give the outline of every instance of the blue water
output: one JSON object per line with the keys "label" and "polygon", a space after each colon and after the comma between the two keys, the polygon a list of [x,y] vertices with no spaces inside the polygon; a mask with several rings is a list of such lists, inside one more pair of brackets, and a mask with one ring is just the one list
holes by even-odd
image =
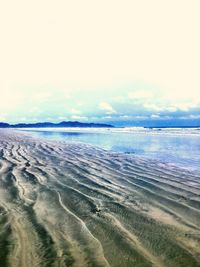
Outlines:
{"label": "blue water", "polygon": [[165,162],[177,165],[192,170],[200,170],[200,137],[196,135],[172,135],[160,134],[154,135],[150,133],[143,134],[139,133],[115,132],[80,132],[74,131],[65,132],[61,130],[55,131],[41,131],[29,131],[36,137],[43,138],[51,140],[59,140],[80,142],[90,144],[109,150],[119,152],[133,153],[140,156],[158,160],[162,162]]}

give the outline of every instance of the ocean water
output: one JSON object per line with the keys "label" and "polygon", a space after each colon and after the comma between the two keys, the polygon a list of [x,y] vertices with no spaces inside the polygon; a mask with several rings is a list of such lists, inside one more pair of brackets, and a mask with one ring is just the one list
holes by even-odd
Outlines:
{"label": "ocean water", "polygon": [[60,140],[70,142],[80,142],[97,146],[104,149],[119,152],[129,153],[148,158],[158,160],[158,161],[172,164],[192,170],[196,170],[200,171],[200,135],[190,134],[184,132],[184,134],[175,133],[171,134],[169,130],[156,134],[150,131],[142,132],[137,131],[133,132],[116,131],[105,131],[91,130],[84,131],[80,130],[78,131],[57,129],[51,130],[31,130],[27,131],[35,137],[44,138],[50,140]]}

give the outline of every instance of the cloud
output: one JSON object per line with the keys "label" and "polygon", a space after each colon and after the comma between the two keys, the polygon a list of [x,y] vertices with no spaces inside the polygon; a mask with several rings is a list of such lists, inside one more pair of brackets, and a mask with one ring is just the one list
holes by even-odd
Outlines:
{"label": "cloud", "polygon": [[168,103],[167,105],[166,101],[162,101],[162,98],[159,103],[147,102],[143,104],[143,107],[148,110],[160,112],[169,112],[171,113],[179,111],[187,112],[198,107],[199,105],[198,103],[190,102],[186,102]]}
{"label": "cloud", "polygon": [[29,111],[31,113],[38,114],[42,112],[41,108],[37,107],[38,106],[34,106],[30,108]]}
{"label": "cloud", "polygon": [[142,99],[151,98],[153,97],[153,93],[150,91],[135,91],[133,92],[129,92],[128,96],[130,99],[134,99],[138,100]]}
{"label": "cloud", "polygon": [[0,122],[6,122],[6,117],[2,116],[0,116]]}
{"label": "cloud", "polygon": [[[34,116],[45,120],[46,116],[58,117],[63,115],[62,111],[68,109],[69,115],[78,116],[82,113],[96,116],[97,120],[107,115],[112,114],[143,116],[165,112],[171,114],[178,112],[187,112],[196,113],[192,109],[198,109],[200,101],[200,78],[199,74],[200,64],[200,39],[198,34],[200,21],[199,11],[200,1],[174,1],[130,1],[90,1],[79,1],[79,10],[76,1],[50,1],[46,0],[40,1],[11,0],[9,1],[2,1],[0,21],[1,25],[6,25],[1,30],[0,71],[1,75],[0,84],[0,111],[8,113],[7,119],[16,121],[25,114],[32,121]],[[31,112],[31,107],[38,106],[38,110]],[[82,101],[85,105],[77,105],[78,101]],[[73,107],[77,107],[82,112],[79,112]]]}
{"label": "cloud", "polygon": [[88,120],[88,117],[87,116],[83,116],[73,115],[72,114],[71,119],[76,120]]}
{"label": "cloud", "polygon": [[102,102],[99,104],[99,108],[104,111],[108,114],[116,113],[116,112],[111,105],[112,104],[110,104],[107,102]]}
{"label": "cloud", "polygon": [[123,121],[138,120],[144,120],[150,118],[148,116],[142,115],[121,115],[115,119],[125,120]]}
{"label": "cloud", "polygon": [[118,103],[125,103],[126,101],[126,97],[120,96],[114,96],[113,98],[112,96],[112,101]]}
{"label": "cloud", "polygon": [[164,106],[162,110],[161,108],[161,111],[164,111],[172,113],[177,111],[178,108],[175,106],[165,106],[165,108]]}
{"label": "cloud", "polygon": [[190,119],[200,119],[200,114],[195,114],[197,115],[192,114],[188,116]]}
{"label": "cloud", "polygon": [[152,114],[150,117],[153,119],[157,119],[160,118],[160,115],[156,114]]}
{"label": "cloud", "polygon": [[111,116],[105,116],[103,117],[102,118],[102,119],[106,119],[106,120],[114,118]]}
{"label": "cloud", "polygon": [[128,119],[127,120],[132,118],[132,116],[128,115],[122,115],[118,117],[121,119],[126,119],[124,120]]}
{"label": "cloud", "polygon": [[148,103],[144,103],[143,106],[145,109],[155,111],[164,111],[165,109],[165,107],[162,107],[156,104],[147,102]]}
{"label": "cloud", "polygon": [[62,98],[67,100],[71,98],[71,96],[69,90],[65,89],[60,89],[56,91],[59,91]]}
{"label": "cloud", "polygon": [[66,116],[59,116],[58,119],[59,120],[63,121],[68,119],[67,118]]}
{"label": "cloud", "polygon": [[33,101],[40,102],[45,102],[49,100],[53,96],[51,92],[47,91],[42,91],[38,93],[35,93],[33,96]]}
{"label": "cloud", "polygon": [[196,108],[200,105],[198,103],[192,102],[184,102],[186,103],[182,102],[184,103],[178,103],[174,104],[174,107],[179,110],[184,111],[188,111],[192,109]]}
{"label": "cloud", "polygon": [[82,112],[80,110],[72,108],[70,111],[72,114],[81,114]]}
{"label": "cloud", "polygon": [[192,119],[193,120],[200,119],[200,115],[198,114],[189,114],[191,115],[181,116],[180,119]]}
{"label": "cloud", "polygon": [[28,120],[27,117],[20,117],[19,120],[21,122],[26,122]]}

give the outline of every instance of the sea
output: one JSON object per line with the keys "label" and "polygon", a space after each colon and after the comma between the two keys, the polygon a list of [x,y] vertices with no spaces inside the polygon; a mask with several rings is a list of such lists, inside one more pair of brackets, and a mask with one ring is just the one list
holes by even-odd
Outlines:
{"label": "sea", "polygon": [[39,128],[23,129],[23,131],[27,131],[35,137],[51,140],[60,140],[68,142],[79,142],[89,144],[111,151],[131,154],[153,160],[173,165],[193,171],[194,170],[200,172],[200,128],[172,128],[148,129],[140,127],[133,127],[131,128],[117,128],[111,129],[107,128],[103,129],[91,128],[47,128],[43,129]]}

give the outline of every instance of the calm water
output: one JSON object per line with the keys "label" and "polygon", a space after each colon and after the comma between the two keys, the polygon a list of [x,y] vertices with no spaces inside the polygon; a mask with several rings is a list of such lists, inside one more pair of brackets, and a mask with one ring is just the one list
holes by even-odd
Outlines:
{"label": "calm water", "polygon": [[119,152],[134,153],[134,154],[153,159],[174,164],[190,169],[195,169],[200,171],[200,137],[196,135],[172,135],[160,134],[154,135],[150,133],[143,134],[139,133],[115,132],[99,132],[101,133],[93,132],[80,132],[74,131],[65,132],[61,130],[55,131],[43,131],[29,131],[36,137],[43,138],[51,140],[57,140],[72,141],[86,143],[94,145],[105,149]]}

